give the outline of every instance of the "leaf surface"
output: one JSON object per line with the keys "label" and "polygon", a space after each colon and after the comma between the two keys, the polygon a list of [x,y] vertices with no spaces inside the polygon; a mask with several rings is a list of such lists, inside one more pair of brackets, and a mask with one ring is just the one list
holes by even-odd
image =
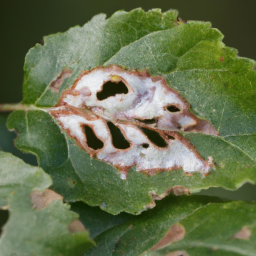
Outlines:
{"label": "leaf surface", "polygon": [[256,207],[255,203],[238,202],[224,202],[212,197],[198,196],[187,197],[183,196],[179,198],[169,197],[157,203],[155,209],[143,213],[139,216],[132,218],[127,214],[122,214],[122,216],[105,216],[99,215],[98,209],[89,207],[81,203],[73,205],[72,209],[80,214],[80,218],[84,225],[90,227],[93,233],[95,228],[91,224],[91,222],[97,222],[98,217],[102,223],[102,219],[107,219],[106,223],[111,218],[111,225],[101,225],[102,229],[96,236],[95,239],[97,246],[91,249],[87,255],[160,255],[167,255],[171,256],[186,255],[194,256],[201,255],[228,255],[232,256],[243,255],[254,255],[256,250],[255,242],[256,240],[255,232],[256,226],[255,220],[256,214]]}
{"label": "leaf surface", "polygon": [[78,215],[73,212],[69,211],[70,207],[62,202],[62,196],[47,188],[52,184],[51,178],[40,168],[31,166],[26,164],[21,160],[8,153],[0,152],[0,208],[10,210],[10,216],[7,224],[3,227],[3,231],[0,241],[0,247],[1,255],[59,255],[79,255],[94,245],[93,241],[89,237],[88,233],[77,219]]}
{"label": "leaf surface", "polygon": [[[237,51],[224,45],[221,41],[224,36],[217,30],[212,28],[209,22],[189,22],[185,24],[176,21],[177,11],[172,11],[162,14],[158,9],[146,13],[139,9],[129,13],[118,12],[108,19],[101,15],[95,17],[81,28],[76,26],[67,32],[46,37],[44,46],[38,45],[29,51],[25,63],[25,76],[23,88],[24,104],[33,104],[28,111],[17,111],[11,114],[8,123],[9,129],[14,129],[20,134],[15,145],[20,149],[37,155],[39,164],[54,180],[53,188],[69,201],[82,200],[93,206],[98,205],[103,209],[114,214],[124,211],[131,213],[137,213],[154,206],[155,197],[163,198],[173,186],[183,186],[192,193],[213,186],[221,186],[228,189],[235,189],[247,182],[256,183],[256,139],[255,135],[256,111],[255,101],[256,89],[256,79],[253,60],[237,57]],[[189,176],[178,168],[148,177],[135,167],[130,168],[127,180],[120,179],[120,173],[113,165],[95,159],[85,152],[77,142],[65,132],[49,112],[60,101],[61,95],[66,89],[71,87],[82,71],[109,64],[123,66],[129,70],[148,70],[151,76],[162,75],[170,88],[178,92],[190,105],[189,113],[212,124],[219,136],[198,132],[184,132],[178,129],[179,135],[184,136],[206,162],[209,156],[213,158],[215,165],[210,174],[204,177],[199,172]]]}

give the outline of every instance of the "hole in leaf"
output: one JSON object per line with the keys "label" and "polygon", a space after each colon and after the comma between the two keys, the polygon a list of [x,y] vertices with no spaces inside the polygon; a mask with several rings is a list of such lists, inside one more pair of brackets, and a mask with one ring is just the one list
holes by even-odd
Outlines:
{"label": "hole in leaf", "polygon": [[180,110],[180,109],[174,105],[171,105],[167,107],[167,109],[168,111],[173,113],[181,111]]}
{"label": "hole in leaf", "polygon": [[107,123],[111,133],[112,137],[112,142],[114,147],[120,149],[126,149],[130,147],[130,143],[126,140],[120,129],[111,122],[109,122]]}
{"label": "hole in leaf", "polygon": [[142,127],[139,128],[143,131],[143,132],[148,138],[149,140],[157,146],[160,147],[166,147],[167,145],[166,141],[161,137],[159,133],[153,130]]}
{"label": "hole in leaf", "polygon": [[104,145],[102,141],[97,138],[94,132],[91,127],[90,127],[86,125],[84,125],[84,130],[86,135],[87,141],[87,143],[88,147],[89,147],[95,150],[103,148]]}
{"label": "hole in leaf", "polygon": [[135,119],[145,124],[151,124],[156,123],[156,119],[152,118],[154,119],[143,119],[145,120],[139,119]]}
{"label": "hole in leaf", "polygon": [[2,228],[7,222],[9,218],[9,211],[7,210],[0,210],[0,237],[2,233]]}
{"label": "hole in leaf", "polygon": [[126,94],[128,93],[128,89],[125,84],[121,81],[117,83],[116,83],[109,81],[103,85],[103,87],[102,91],[98,92],[97,95],[98,100],[103,100],[109,98],[107,97],[115,96],[117,94]]}
{"label": "hole in leaf", "polygon": [[149,144],[145,143],[143,144],[142,145],[143,148],[148,148],[149,146]]}
{"label": "hole in leaf", "polygon": [[175,140],[175,137],[171,136],[172,135],[167,135],[167,138],[171,140]]}

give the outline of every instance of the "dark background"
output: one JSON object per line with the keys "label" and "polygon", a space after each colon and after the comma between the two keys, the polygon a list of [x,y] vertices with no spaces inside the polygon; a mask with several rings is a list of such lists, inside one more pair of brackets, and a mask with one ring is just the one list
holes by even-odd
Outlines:
{"label": "dark background", "polygon": [[[7,103],[18,102],[22,100],[22,92],[23,66],[24,58],[28,50],[41,40],[43,36],[58,32],[64,32],[70,27],[77,25],[83,25],[95,15],[99,13],[106,13],[109,18],[115,11],[122,9],[128,11],[141,6],[146,11],[153,8],[161,8],[163,12],[172,9],[178,9],[180,17],[184,20],[194,20],[211,21],[213,27],[217,28],[225,35],[224,42],[227,45],[238,49],[240,56],[256,59],[256,49],[255,45],[256,33],[256,1],[248,0],[150,0],[146,1],[138,0],[130,0],[126,1],[116,0],[96,0],[92,1],[84,0],[46,0],[42,1],[28,0],[18,0],[14,1],[6,0],[1,0],[0,7],[0,22],[1,28],[0,39],[0,63],[1,67],[0,94],[0,103]],[[234,192],[226,191],[222,189],[211,189],[203,193],[208,194],[212,194],[233,199],[252,200],[256,200],[256,187],[248,184]],[[2,125],[3,134],[0,130],[0,141],[6,145],[0,145],[4,151],[12,151],[16,155],[23,156],[13,150],[13,145],[8,145],[7,137],[12,140],[15,136],[14,134],[2,135],[7,133]],[[25,161],[35,163],[35,159],[29,160],[26,155]]]}
{"label": "dark background", "polygon": [[22,69],[25,56],[29,49],[39,42],[43,36],[58,32],[64,32],[69,28],[76,25],[83,25],[95,15],[99,13],[106,13],[109,18],[116,11],[121,9],[128,11],[141,6],[146,11],[153,8],[161,8],[163,12],[172,9],[178,9],[181,18],[185,20],[194,20],[211,21],[213,26],[221,31],[225,36],[224,40],[225,44],[238,49],[240,56],[256,59],[256,50],[255,43],[256,35],[255,31],[256,23],[256,1],[250,0],[146,0],[129,0],[125,1],[119,0],[46,0],[42,1],[28,0],[17,0],[13,1],[7,0],[1,0],[0,9],[0,22],[1,26],[0,41],[0,64],[1,62],[0,102],[14,102],[21,101],[22,97],[22,86],[23,73]]}

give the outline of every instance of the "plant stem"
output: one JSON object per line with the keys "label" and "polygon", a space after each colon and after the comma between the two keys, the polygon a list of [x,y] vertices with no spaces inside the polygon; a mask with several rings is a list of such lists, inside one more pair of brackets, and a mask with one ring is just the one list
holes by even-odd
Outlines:
{"label": "plant stem", "polygon": [[17,110],[29,110],[33,109],[33,107],[29,105],[25,105],[21,103],[17,103],[15,104],[0,104],[0,112],[11,112]]}

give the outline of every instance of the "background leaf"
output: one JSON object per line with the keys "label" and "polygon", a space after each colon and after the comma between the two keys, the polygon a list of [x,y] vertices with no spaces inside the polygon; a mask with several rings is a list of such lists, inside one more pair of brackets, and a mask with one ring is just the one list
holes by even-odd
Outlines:
{"label": "background leaf", "polygon": [[255,221],[256,209],[255,203],[235,202],[229,202],[231,203],[219,204],[210,204],[200,209],[193,214],[182,220],[180,223],[185,229],[186,233],[183,239],[179,241],[166,246],[165,248],[143,254],[141,255],[165,255],[171,252],[185,251],[189,255],[227,255],[231,256],[242,255],[254,255],[256,250],[256,237],[255,235],[256,225]]}
{"label": "background leaf", "polygon": [[14,139],[17,137],[15,132],[13,131],[9,131],[6,124],[8,117],[9,114],[7,113],[0,113],[0,150],[6,152],[12,153],[13,155],[18,157],[22,159],[25,162],[32,165],[37,166],[37,161],[35,156],[31,154],[27,154],[22,152],[15,147]]}
{"label": "background leaf", "polygon": [[[88,232],[81,226],[77,220],[78,215],[70,211],[68,205],[62,203],[62,197],[54,192],[46,189],[52,184],[49,175],[45,174],[40,168],[27,165],[21,160],[8,153],[0,152],[0,208],[7,209],[10,211],[10,217],[3,229],[3,233],[0,240],[0,247],[1,255],[54,255],[79,255],[95,244],[89,238]],[[80,227],[80,229],[74,229],[74,224]]]}
{"label": "background leaf", "polygon": [[[119,11],[107,20],[101,15],[96,17],[82,28],[76,27],[65,33],[44,37],[45,46],[38,45],[28,53],[25,64],[24,103],[37,105],[38,110],[13,112],[9,118],[8,127],[21,133],[15,144],[19,149],[36,154],[40,164],[52,177],[54,181],[53,188],[64,196],[67,201],[82,200],[92,205],[97,205],[114,214],[123,211],[131,213],[138,213],[154,205],[154,195],[163,195],[167,189],[179,185],[186,187],[192,193],[213,186],[220,186],[234,190],[246,182],[256,183],[255,133],[256,109],[254,102],[256,81],[253,61],[236,56],[236,50],[225,47],[221,41],[223,37],[218,30],[210,28],[210,23],[199,22],[177,23],[175,10],[161,15],[159,9],[146,13],[139,9],[128,13]],[[44,111],[57,103],[62,91],[69,88],[82,70],[109,64],[123,65],[128,68],[148,69],[151,75],[163,75],[171,88],[178,90],[191,105],[192,111],[197,115],[210,121],[220,133],[219,137],[196,133],[186,133],[185,135],[203,157],[212,156],[216,164],[216,170],[203,179],[200,173],[190,177],[185,175],[183,171],[166,172],[149,177],[137,172],[134,167],[129,171],[127,180],[120,180],[118,171],[108,164],[91,159],[74,141],[61,131],[53,119]],[[49,89],[51,82],[55,80],[65,67],[73,70],[72,76],[66,79],[60,88],[59,94]]]}
{"label": "background leaf", "polygon": [[[86,227],[88,227],[92,233],[97,232],[95,239],[97,246],[91,249],[87,255],[182,255],[198,256],[196,255],[254,255],[256,250],[256,238],[255,233],[256,225],[255,221],[256,213],[256,207],[255,203],[236,202],[223,202],[213,197],[197,196],[168,197],[157,203],[155,209],[145,212],[138,216],[132,218],[127,214],[122,214],[122,216],[112,216],[106,213],[101,213],[97,207],[93,208],[79,203],[72,204],[72,209],[80,214],[80,219]],[[169,233],[169,237],[162,248],[156,249],[158,242],[163,239],[169,230],[174,230]],[[96,223],[98,219],[100,222],[101,231],[90,223]],[[182,229],[185,232],[179,238],[178,234]],[[111,224],[107,225],[111,217]],[[175,226],[180,228],[170,229]]]}

